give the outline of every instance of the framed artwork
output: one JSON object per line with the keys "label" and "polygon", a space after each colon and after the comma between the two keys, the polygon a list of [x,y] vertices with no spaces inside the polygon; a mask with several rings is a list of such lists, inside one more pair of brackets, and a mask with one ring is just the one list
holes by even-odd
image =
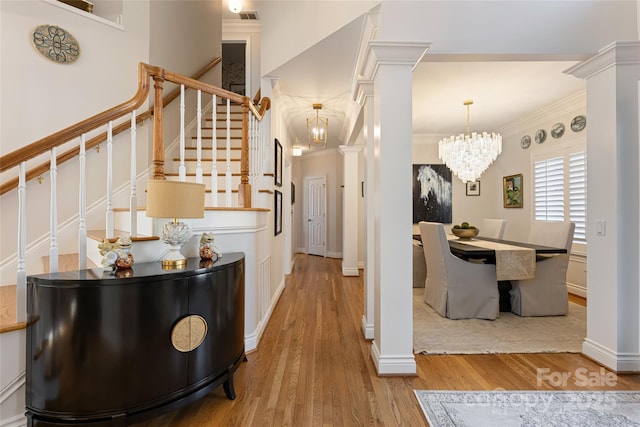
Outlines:
{"label": "framed artwork", "polygon": [[471,181],[467,182],[466,183],[466,195],[469,196],[479,196],[480,194],[480,181],[476,181],[470,182]]}
{"label": "framed artwork", "polygon": [[504,208],[523,208],[523,178],[522,174],[517,174],[503,177],[503,202]]}
{"label": "framed artwork", "polygon": [[291,204],[294,204],[295,202],[295,185],[292,181],[291,183]]}
{"label": "framed artwork", "polygon": [[282,172],[283,162],[283,149],[281,144],[276,137],[275,142],[275,151],[274,166],[275,186],[282,187],[282,176],[283,170]]}
{"label": "framed artwork", "polygon": [[282,193],[276,189],[274,192],[275,195],[274,200],[274,236],[279,235],[282,231]]}
{"label": "framed artwork", "polygon": [[452,176],[451,171],[445,164],[414,164],[412,177],[413,183],[413,223],[416,224],[422,221],[448,223],[452,223]]}

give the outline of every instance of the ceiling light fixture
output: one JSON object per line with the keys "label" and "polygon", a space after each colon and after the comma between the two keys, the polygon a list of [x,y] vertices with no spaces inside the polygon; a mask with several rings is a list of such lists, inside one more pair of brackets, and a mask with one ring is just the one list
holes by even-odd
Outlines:
{"label": "ceiling light fixture", "polygon": [[228,4],[229,10],[233,13],[240,13],[242,10],[242,0],[228,0]]}
{"label": "ceiling light fixture", "polygon": [[473,100],[466,100],[462,103],[467,107],[467,126],[466,133],[444,138],[439,141],[439,157],[451,170],[456,175],[464,182],[472,181],[476,181],[501,152],[502,148],[502,138],[500,134],[483,132],[482,133],[470,132],[470,107],[473,103]]}
{"label": "ceiling light fixture", "polygon": [[301,156],[302,154],[302,148],[298,147],[293,147],[292,150],[292,155],[295,157]]}
{"label": "ceiling light fixture", "polygon": [[315,117],[307,118],[307,128],[309,143],[309,148],[318,147],[326,148],[328,133],[328,118],[320,117],[319,112],[322,108],[322,104],[317,103],[312,105],[316,113]]}

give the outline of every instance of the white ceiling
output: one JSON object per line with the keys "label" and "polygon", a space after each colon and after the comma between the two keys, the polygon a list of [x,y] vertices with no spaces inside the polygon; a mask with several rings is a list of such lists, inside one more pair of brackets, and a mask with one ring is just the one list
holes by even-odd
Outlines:
{"label": "white ceiling", "polygon": [[[562,73],[576,62],[531,62],[527,61],[505,62],[466,62],[464,58],[457,58],[458,62],[443,62],[441,57],[432,63],[428,53],[414,71],[413,88],[413,134],[442,136],[464,132],[466,128],[466,109],[463,105],[464,100],[471,98],[474,102],[470,110],[471,131],[495,131],[528,114],[532,113],[561,99],[584,89],[584,81]],[[355,63],[359,46],[362,24],[360,20],[355,20],[273,71],[270,75],[278,78],[284,105],[283,111],[295,143],[307,148],[306,117],[315,116],[312,103],[323,103],[321,114],[329,118],[329,146],[334,147],[345,142],[338,139],[342,134],[345,114],[352,99],[352,80],[355,73]]]}

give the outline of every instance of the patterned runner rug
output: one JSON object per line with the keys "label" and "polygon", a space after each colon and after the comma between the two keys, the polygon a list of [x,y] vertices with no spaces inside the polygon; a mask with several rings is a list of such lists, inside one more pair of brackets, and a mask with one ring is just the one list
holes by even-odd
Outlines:
{"label": "patterned runner rug", "polygon": [[497,353],[581,353],[582,343],[586,335],[586,308],[577,304],[569,303],[569,314],[565,316],[521,317],[509,312],[502,312],[497,320],[471,319],[452,320],[442,317],[423,301],[424,288],[415,288],[413,295],[413,321],[414,353],[435,354],[474,354]]}
{"label": "patterned runner rug", "polygon": [[570,391],[549,392],[529,391],[498,391],[476,392],[432,391],[413,390],[416,396],[427,421],[431,427],[462,427],[466,426],[479,427],[537,427],[541,426],[550,427],[556,426],[571,427],[640,426],[640,392],[623,392],[603,391],[599,392],[583,391],[574,392]]}

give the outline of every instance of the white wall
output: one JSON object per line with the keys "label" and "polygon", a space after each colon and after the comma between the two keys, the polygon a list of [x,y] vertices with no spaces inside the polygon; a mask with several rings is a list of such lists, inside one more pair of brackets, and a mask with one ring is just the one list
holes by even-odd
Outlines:
{"label": "white wall", "polygon": [[[118,27],[94,20],[90,15],[75,13],[51,3],[35,0],[3,0],[0,4],[0,62],[2,95],[1,127],[0,134],[2,143],[0,153],[5,154],[74,123],[131,98],[137,89],[137,62],[148,62],[149,28],[149,5],[148,1],[124,2],[124,13],[131,26]],[[44,23],[58,25],[72,34],[80,44],[81,53],[79,59],[70,64],[56,63],[42,56],[32,45],[30,36],[33,28]]]}
{"label": "white wall", "polygon": [[262,75],[266,75],[282,64],[294,57],[364,13],[376,5],[378,1],[363,0],[359,1],[350,0],[337,2],[317,1],[278,1],[260,2],[260,18],[262,27],[269,30],[263,32],[262,37],[263,48],[261,53]]}
{"label": "white wall", "polygon": [[304,187],[304,177],[317,177],[326,176],[326,196],[327,200],[326,213],[326,222],[327,226],[326,235],[326,252],[328,257],[334,257],[338,258],[342,256],[342,210],[343,160],[342,155],[335,149],[324,149],[295,158],[297,196],[296,204],[300,203],[296,211],[297,239],[294,247],[301,252],[306,252],[307,248],[306,237],[306,218],[304,218],[304,198],[306,194]]}
{"label": "white wall", "polygon": [[[382,40],[427,40],[433,43],[428,55],[459,53],[469,55],[473,54],[490,55],[516,55],[533,54],[542,57],[546,55],[593,54],[613,40],[636,40],[638,35],[636,2],[623,0],[603,1],[584,1],[580,0],[540,2],[535,0],[513,1],[506,0],[492,1],[471,1],[462,3],[455,1],[427,1],[394,0],[382,2],[380,10],[380,30],[375,38]],[[460,31],[478,28],[482,31]],[[541,31],[543,27],[550,31]]]}

